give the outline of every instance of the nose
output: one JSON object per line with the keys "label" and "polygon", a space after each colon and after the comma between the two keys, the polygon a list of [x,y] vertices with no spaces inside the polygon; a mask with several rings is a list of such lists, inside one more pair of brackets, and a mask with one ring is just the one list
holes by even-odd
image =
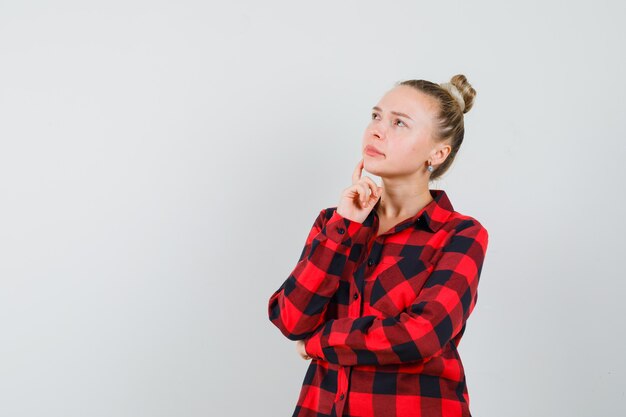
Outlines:
{"label": "nose", "polygon": [[372,126],[371,127],[370,131],[372,135],[380,139],[386,138],[385,137],[386,133],[386,129],[382,126],[382,123],[379,123]]}

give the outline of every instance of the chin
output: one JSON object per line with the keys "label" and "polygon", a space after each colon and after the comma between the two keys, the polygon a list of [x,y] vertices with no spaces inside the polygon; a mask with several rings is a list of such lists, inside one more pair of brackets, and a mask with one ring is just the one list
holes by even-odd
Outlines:
{"label": "chin", "polygon": [[384,170],[379,162],[379,160],[368,160],[369,156],[365,154],[364,165],[364,169],[373,174],[379,176],[383,173]]}

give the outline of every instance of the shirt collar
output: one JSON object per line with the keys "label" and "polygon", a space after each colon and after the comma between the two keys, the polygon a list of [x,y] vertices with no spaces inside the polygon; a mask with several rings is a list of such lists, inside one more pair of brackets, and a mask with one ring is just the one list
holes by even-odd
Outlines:
{"label": "shirt collar", "polygon": [[[430,194],[434,199],[413,216],[405,220],[398,224],[391,230],[387,233],[396,233],[410,226],[419,227],[420,224],[424,225],[433,232],[435,232],[444,225],[454,210],[454,209],[445,191],[441,189],[430,189]],[[376,211],[380,201],[380,198],[364,222],[365,226],[374,226],[374,218],[378,223],[378,215]]]}

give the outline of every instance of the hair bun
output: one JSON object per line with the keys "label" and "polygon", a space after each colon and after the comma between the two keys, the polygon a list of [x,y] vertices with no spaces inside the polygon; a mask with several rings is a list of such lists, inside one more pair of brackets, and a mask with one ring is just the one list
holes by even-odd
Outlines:
{"label": "hair bun", "polygon": [[449,82],[441,83],[440,86],[449,92],[454,99],[459,103],[462,113],[467,113],[472,108],[476,94],[476,92],[463,74],[458,74],[453,76]]}

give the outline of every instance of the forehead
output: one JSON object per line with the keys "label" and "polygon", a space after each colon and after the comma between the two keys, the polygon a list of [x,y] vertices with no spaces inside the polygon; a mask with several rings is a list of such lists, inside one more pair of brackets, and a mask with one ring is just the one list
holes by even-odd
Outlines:
{"label": "forehead", "polygon": [[414,121],[430,121],[432,116],[436,110],[436,103],[434,99],[410,86],[400,85],[393,88],[383,95],[377,105],[385,112],[395,111],[404,113],[410,116]]}

